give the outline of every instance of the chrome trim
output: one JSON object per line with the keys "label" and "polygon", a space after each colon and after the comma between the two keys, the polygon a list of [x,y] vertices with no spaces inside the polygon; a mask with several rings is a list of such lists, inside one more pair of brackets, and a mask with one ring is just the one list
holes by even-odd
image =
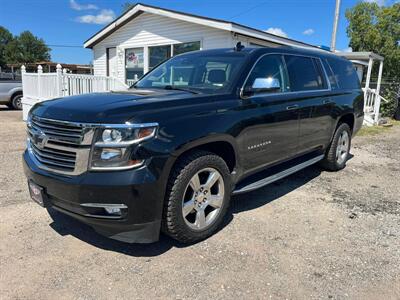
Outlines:
{"label": "chrome trim", "polygon": [[153,131],[151,135],[145,137],[132,140],[128,141],[123,141],[116,143],[107,143],[100,141],[99,141],[94,144],[96,148],[97,147],[101,148],[110,147],[110,148],[113,147],[118,148],[125,147],[129,146],[133,144],[136,144],[142,141],[153,138],[156,134],[156,130],[157,126],[145,126],[141,128],[153,128]]}
{"label": "chrome trim", "polygon": [[[299,94],[319,92],[331,91],[331,87],[329,83],[329,79],[326,72],[324,72],[325,77],[325,81],[326,81],[328,85],[328,89],[311,90],[305,91],[296,91],[284,92],[266,93],[262,93],[255,95],[249,96],[247,97],[243,95],[244,89],[246,85],[251,73],[254,69],[257,63],[264,57],[270,55],[277,55],[284,56],[286,55],[306,57],[315,59],[319,60],[324,71],[325,71],[321,58],[316,56],[308,55],[297,54],[287,53],[271,52],[273,53],[266,53],[260,56],[253,65],[249,72],[248,73],[244,82],[241,88],[240,89],[239,97],[244,100],[253,98],[270,96],[283,95]],[[286,62],[283,56],[283,59],[285,66],[288,77],[289,75],[287,71]]]}
{"label": "chrome trim", "polygon": [[144,165],[145,160],[141,160],[140,163],[134,164],[135,165],[117,167],[97,167],[89,166],[89,170],[94,171],[112,171],[127,170],[140,167]]}
{"label": "chrome trim", "polygon": [[117,208],[124,209],[129,208],[124,204],[118,204],[96,203],[82,203],[81,206],[86,207],[104,208]]}
{"label": "chrome trim", "polygon": [[[37,156],[32,148],[31,142],[29,138],[27,140],[27,148],[29,156],[35,164],[41,169],[51,172],[59,174],[68,175],[78,175],[83,173],[86,171],[90,153],[90,148],[68,148],[68,151],[73,152],[73,150],[76,154],[75,164],[74,165],[73,170],[70,171],[57,169],[57,163],[52,161],[44,160]],[[60,163],[58,165],[62,168],[71,168],[71,166]],[[53,169],[45,164],[47,163],[55,166]],[[51,148],[49,143],[45,147]]]}
{"label": "chrome trim", "polygon": [[232,194],[238,194],[255,190],[283,178],[292,174],[313,164],[323,159],[325,155],[320,155],[290,168],[255,182],[245,186],[240,189],[236,190],[233,191]]}
{"label": "chrome trim", "polygon": [[115,124],[111,123],[89,123],[81,122],[67,121],[44,118],[33,116],[35,118],[43,120],[62,124],[63,125],[78,126],[84,128],[136,128],[155,127],[159,126],[159,124],[155,122],[147,123],[133,123],[127,122],[123,124],[119,123]]}

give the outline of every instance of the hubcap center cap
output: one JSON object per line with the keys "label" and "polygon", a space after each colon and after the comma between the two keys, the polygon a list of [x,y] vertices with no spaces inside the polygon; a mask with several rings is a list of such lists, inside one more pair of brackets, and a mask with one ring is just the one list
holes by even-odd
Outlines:
{"label": "hubcap center cap", "polygon": [[195,194],[195,206],[200,209],[204,209],[208,204],[207,199],[207,197],[209,193],[209,191],[204,189],[205,188],[200,188]]}

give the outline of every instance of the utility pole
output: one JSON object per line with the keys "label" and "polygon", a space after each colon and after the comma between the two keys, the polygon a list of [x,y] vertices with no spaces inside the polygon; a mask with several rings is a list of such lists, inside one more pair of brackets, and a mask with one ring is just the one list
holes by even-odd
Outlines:
{"label": "utility pole", "polygon": [[340,0],[336,0],[336,4],[334,20],[332,36],[331,43],[331,47],[330,47],[332,52],[334,52],[336,47],[336,38],[338,23],[339,19],[340,5]]}

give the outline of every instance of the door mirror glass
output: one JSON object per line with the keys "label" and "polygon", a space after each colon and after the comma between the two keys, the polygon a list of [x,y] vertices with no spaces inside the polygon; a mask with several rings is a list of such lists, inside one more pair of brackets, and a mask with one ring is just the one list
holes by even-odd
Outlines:
{"label": "door mirror glass", "polygon": [[253,83],[251,89],[255,92],[264,91],[262,92],[269,91],[280,91],[280,87],[281,88],[279,80],[277,78],[269,77],[267,78],[256,78]]}

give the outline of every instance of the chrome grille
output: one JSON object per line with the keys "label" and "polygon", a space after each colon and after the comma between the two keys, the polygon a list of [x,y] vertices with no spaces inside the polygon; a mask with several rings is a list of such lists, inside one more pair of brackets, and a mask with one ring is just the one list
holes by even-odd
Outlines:
{"label": "chrome grille", "polygon": [[41,150],[32,143],[31,144],[31,149],[35,156],[41,163],[58,170],[63,170],[73,172],[75,168],[76,158],[76,153],[74,152],[60,151],[56,149],[52,148],[45,147]]}
{"label": "chrome grille", "polygon": [[86,127],[82,124],[75,123],[64,121],[46,119],[33,116],[28,117],[28,150],[32,157],[40,168],[58,173],[74,175],[80,174],[86,171],[89,157],[90,147],[92,141],[94,130],[92,127]]}
{"label": "chrome grille", "polygon": [[53,121],[55,120],[50,121],[45,119],[40,119],[36,117],[32,117],[30,122],[32,130],[40,131],[44,133],[49,139],[71,144],[78,144],[81,142],[83,134],[83,127],[68,125],[62,123],[58,121]]}

